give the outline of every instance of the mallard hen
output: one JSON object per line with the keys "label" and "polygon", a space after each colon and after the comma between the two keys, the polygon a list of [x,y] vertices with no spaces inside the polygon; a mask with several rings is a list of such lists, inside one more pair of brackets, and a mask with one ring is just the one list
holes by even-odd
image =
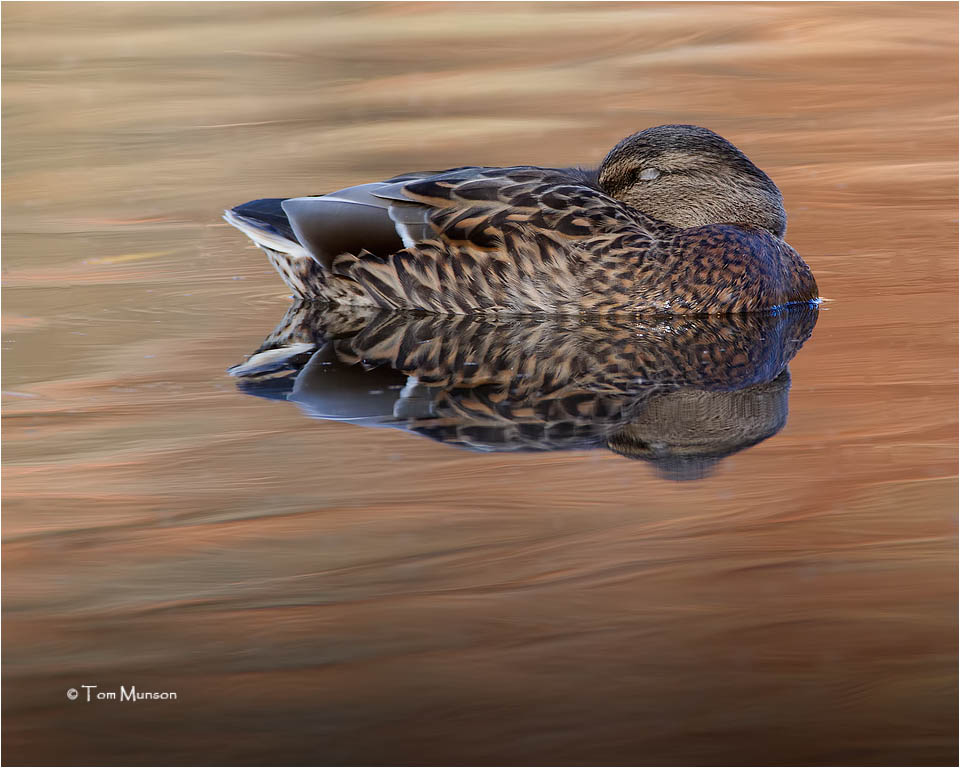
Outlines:
{"label": "mallard hen", "polygon": [[704,127],[671,125],[646,129],[617,143],[596,170],[513,167],[462,167],[444,171],[411,173],[321,196],[255,200],[225,212],[225,218],[262,247],[296,296],[335,303],[458,314],[498,313],[650,313],[713,314],[757,311],[818,299],[818,288],[808,266],[784,240],[786,217],[780,192],[772,180],[731,143]]}
{"label": "mallard hen", "polygon": [[779,312],[696,317],[661,317],[650,323],[624,316],[532,318],[447,317],[417,313],[321,307],[314,301],[291,306],[283,320],[248,361],[230,370],[245,393],[293,401],[312,417],[415,432],[441,442],[480,451],[548,451],[605,447],[626,457],[647,460],[673,478],[701,476],[719,459],[779,432],[786,420],[789,377],[785,367],[812,332],[818,309],[801,305]]}

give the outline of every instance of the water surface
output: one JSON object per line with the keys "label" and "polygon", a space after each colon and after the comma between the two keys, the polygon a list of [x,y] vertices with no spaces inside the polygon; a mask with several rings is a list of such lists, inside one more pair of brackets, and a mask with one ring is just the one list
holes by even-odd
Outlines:
{"label": "water surface", "polygon": [[[292,763],[389,764],[954,764],[956,760],[957,9],[953,4],[588,5],[28,4],[3,5],[3,658],[4,762],[10,764]],[[655,392],[594,376],[589,360],[636,328],[426,328],[449,347],[467,335],[513,350],[507,380],[468,394],[439,382],[443,423],[372,429],[335,416],[325,389],[289,399],[330,318],[306,323],[303,356],[249,376],[230,376],[282,321],[291,301],[264,256],[218,218],[222,209],[255,197],[318,193],[412,169],[526,163],[553,165],[596,162],[625,134],[669,121],[702,124],[733,140],[781,186],[790,218],[788,239],[811,266],[826,299],[810,335],[740,334],[771,368],[722,388],[689,365]],[[680,451],[680,438],[719,439],[746,424],[717,460],[678,464],[622,455],[624,428],[649,450]],[[177,701],[68,701],[66,690],[83,685],[177,692]],[[403,376],[372,386],[390,419],[412,372],[386,353],[368,372]],[[511,372],[544,375],[561,395],[545,407]],[[320,366],[370,352],[356,340],[362,325]],[[651,372],[665,347],[648,328],[642,361]],[[461,385],[476,373],[449,365],[438,373]],[[722,328],[686,328],[713,340]]]}

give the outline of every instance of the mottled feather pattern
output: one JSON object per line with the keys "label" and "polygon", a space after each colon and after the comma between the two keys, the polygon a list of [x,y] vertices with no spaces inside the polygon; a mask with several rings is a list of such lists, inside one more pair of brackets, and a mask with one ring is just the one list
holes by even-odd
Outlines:
{"label": "mottled feather pattern", "polygon": [[[776,377],[811,334],[818,310],[801,306],[786,311],[716,317],[664,318],[644,323],[604,316],[534,320],[512,318],[497,322],[464,317],[450,318],[394,312],[369,313],[359,333],[357,317],[347,314],[347,325],[317,309],[312,322],[326,327],[325,337],[335,342],[341,360],[372,366],[385,365],[439,387],[466,387],[497,382],[509,388],[511,395],[525,396],[557,391],[575,382],[575,386],[597,392],[635,392],[648,387],[693,387],[709,390],[736,389]],[[300,321],[310,322],[309,316],[300,316]]]}
{"label": "mottled feather pattern", "polygon": [[[808,267],[782,239],[787,221],[777,185],[732,144],[707,129],[685,124],[647,129],[620,141],[595,171],[518,166],[503,168],[468,166],[445,171],[408,173],[386,181],[362,184],[318,197],[257,200],[227,212],[226,219],[275,252],[273,261],[297,295],[318,300],[393,309],[419,309],[441,314],[616,313],[720,314],[755,311],[817,300],[818,289]],[[277,243],[284,213],[298,242]],[[304,254],[315,259],[322,273],[297,261]]]}
{"label": "mottled feather pattern", "polygon": [[385,308],[416,308],[445,313],[526,312],[568,313],[589,310],[590,270],[604,255],[627,268],[640,248],[650,248],[657,233],[667,228],[613,200],[572,173],[529,167],[498,169],[465,169],[403,184],[403,197],[430,208],[429,220],[435,237],[385,257],[345,254],[334,260],[333,273],[347,275],[363,286],[376,305]]}
{"label": "mottled feather pattern", "polygon": [[567,172],[524,167],[501,169],[468,169],[404,183],[404,197],[430,209],[428,219],[435,236],[391,255],[343,254],[334,261],[333,273],[351,278],[363,288],[362,299],[382,308],[414,308],[440,313],[470,314],[495,312],[598,313],[624,312],[713,313],[753,311],[795,300],[788,292],[795,279],[781,264],[785,260],[805,270],[806,266],[789,246],[767,233],[735,225],[712,225],[684,231],[641,214]]}
{"label": "mottled feather pattern", "polygon": [[[661,318],[647,324],[616,317],[576,317],[487,319],[373,310],[324,309],[311,301],[294,305],[256,354],[293,342],[308,341],[337,363],[367,369],[389,369],[412,378],[431,395],[431,416],[410,419],[404,427],[438,440],[486,450],[539,450],[584,447],[615,436],[619,451],[639,451],[636,435],[650,428],[647,403],[680,397],[716,406],[723,393],[756,392],[736,401],[747,404],[777,378],[812,331],[817,311],[803,306],[784,312],[721,316]],[[743,435],[753,435],[759,427],[747,413]],[[297,367],[305,364],[300,355],[289,362]]]}
{"label": "mottled feather pattern", "polygon": [[286,284],[298,298],[348,305],[353,304],[363,305],[369,302],[362,288],[357,282],[329,272],[319,265],[314,259],[307,257],[296,257],[261,245],[261,248]]}

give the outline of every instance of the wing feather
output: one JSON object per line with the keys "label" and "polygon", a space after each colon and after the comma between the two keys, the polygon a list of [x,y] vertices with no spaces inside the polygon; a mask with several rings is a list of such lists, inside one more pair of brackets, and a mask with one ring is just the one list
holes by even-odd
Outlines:
{"label": "wing feather", "polygon": [[282,205],[299,240],[325,268],[358,282],[377,306],[394,309],[414,307],[438,312],[467,313],[481,310],[567,312],[580,301],[585,276],[597,272],[594,263],[616,237],[631,234],[631,246],[651,242],[651,221],[603,193],[587,174],[578,171],[523,167],[507,168],[464,167],[436,173],[409,174],[384,182],[348,188],[319,198],[294,198]]}

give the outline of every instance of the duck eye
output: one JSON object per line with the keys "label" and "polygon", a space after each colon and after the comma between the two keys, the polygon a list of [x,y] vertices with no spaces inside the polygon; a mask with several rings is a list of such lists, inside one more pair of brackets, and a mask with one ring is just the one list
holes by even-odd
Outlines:
{"label": "duck eye", "polygon": [[639,174],[637,178],[642,181],[650,181],[655,179],[659,177],[661,173],[658,169],[654,168],[644,168]]}

